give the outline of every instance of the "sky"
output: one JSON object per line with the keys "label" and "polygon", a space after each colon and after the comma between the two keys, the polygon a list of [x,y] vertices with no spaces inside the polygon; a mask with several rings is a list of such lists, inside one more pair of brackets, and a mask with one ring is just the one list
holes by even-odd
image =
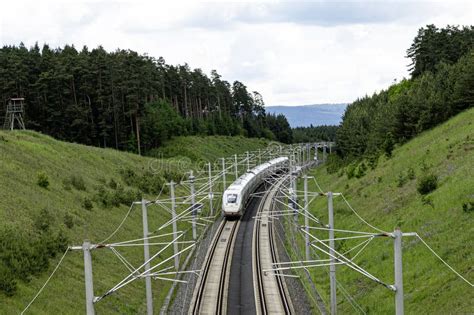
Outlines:
{"label": "sky", "polygon": [[22,41],[26,46],[47,43],[54,48],[73,43],[78,49],[85,45],[92,48],[102,45],[106,50],[129,49],[155,57],[163,56],[168,64],[188,64],[193,68],[200,68],[209,75],[214,68],[227,81],[241,80],[251,91],[258,91],[263,95],[266,105],[293,105],[327,103],[344,103],[385,88],[394,82],[408,76],[409,59],[405,58],[406,52],[419,28],[431,23],[441,27],[448,25],[469,25],[474,23],[474,1],[382,1],[213,1],[151,1],[137,0],[111,1],[22,0],[8,1],[2,0],[0,4],[0,45],[17,45]]}

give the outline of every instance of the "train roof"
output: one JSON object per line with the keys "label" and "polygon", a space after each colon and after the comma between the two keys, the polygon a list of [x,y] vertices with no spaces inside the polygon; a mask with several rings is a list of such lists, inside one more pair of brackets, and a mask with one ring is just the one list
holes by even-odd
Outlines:
{"label": "train roof", "polygon": [[272,166],[276,165],[289,159],[286,157],[280,157],[278,158],[277,158],[261,164],[253,168],[242,175],[227,188],[226,191],[240,191],[241,188],[245,186],[248,182],[258,174]]}

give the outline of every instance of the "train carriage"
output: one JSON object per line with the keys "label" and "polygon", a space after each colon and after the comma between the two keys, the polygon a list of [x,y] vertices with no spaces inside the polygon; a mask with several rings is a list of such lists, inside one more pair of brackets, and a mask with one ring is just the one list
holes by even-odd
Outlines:
{"label": "train carriage", "polygon": [[273,172],[280,170],[288,166],[288,157],[281,157],[269,161],[253,168],[241,176],[224,191],[222,202],[222,212],[225,217],[239,217],[243,214],[247,202],[251,193],[253,193],[257,187],[261,185],[266,177]]}

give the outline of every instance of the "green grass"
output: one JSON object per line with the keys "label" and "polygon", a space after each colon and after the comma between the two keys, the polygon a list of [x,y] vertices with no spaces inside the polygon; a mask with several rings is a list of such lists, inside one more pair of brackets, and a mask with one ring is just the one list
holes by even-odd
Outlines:
{"label": "green grass", "polygon": [[[81,245],[85,238],[98,243],[111,233],[119,224],[129,208],[126,201],[119,205],[103,206],[98,195],[120,195],[121,190],[139,194],[150,200],[154,199],[165,180],[171,177],[182,177],[187,170],[174,158],[159,160],[118,151],[62,142],[31,131],[17,132],[0,132],[0,230],[12,229],[20,235],[34,235],[37,231],[35,225],[45,211],[50,214],[49,225],[56,230],[61,230],[67,237],[69,245]],[[29,310],[31,314],[83,314],[85,310],[84,298],[83,259],[81,250],[68,253],[63,263],[50,283]],[[174,156],[172,147],[178,145],[189,145],[189,151],[176,151],[182,155],[192,152],[190,168],[196,160],[210,159],[265,146],[265,141],[254,139],[219,137],[202,138],[194,137],[177,138],[163,148],[168,158]],[[97,313],[106,314],[146,313],[144,282],[140,280],[129,285],[96,304]],[[62,254],[58,252],[54,258],[50,259],[49,268],[40,273],[28,276],[29,281],[18,280],[17,291],[11,298],[0,291],[0,314],[18,314],[28,303],[50,274]],[[127,270],[109,249],[93,250],[94,291],[97,296],[105,292],[127,275]],[[120,241],[142,237],[141,208],[136,206],[121,230],[110,241]],[[149,230],[153,231],[169,218],[169,213],[155,206],[149,208]],[[153,281],[155,313],[158,312],[170,286],[170,282]],[[118,249],[135,267],[144,260],[141,247]],[[140,183],[128,180],[123,171],[136,173]],[[38,177],[43,177],[43,186],[38,185]],[[161,258],[165,257],[171,252],[167,250]],[[44,183],[44,174],[47,178],[48,184]],[[148,195],[139,191],[149,191]],[[178,186],[177,193],[182,192]],[[179,226],[184,229],[190,226]]]}
{"label": "green grass", "polygon": [[[463,203],[474,202],[474,109],[460,114],[447,122],[395,149],[391,158],[380,157],[377,168],[368,171],[364,177],[348,179],[344,173],[329,174],[324,166],[310,172],[324,191],[342,192],[351,204],[365,220],[384,231],[392,231],[398,226],[405,232],[416,232],[453,267],[470,281],[474,283],[474,212],[463,212]],[[413,237],[403,237],[403,270],[406,314],[474,314],[474,289],[457,277],[426,249],[422,243]],[[368,314],[394,314],[394,293],[344,266],[337,266],[337,278]],[[364,252],[354,261],[387,284],[394,284],[393,253],[393,240],[385,238],[379,238],[373,240]],[[375,232],[357,218],[339,196],[334,198],[335,228]],[[438,187],[424,198],[417,192],[417,182],[428,173],[438,177]],[[329,281],[326,272],[321,269],[312,269],[311,273],[326,302],[329,298]],[[323,221],[327,222],[327,199],[319,196],[309,210]],[[343,314],[356,313],[338,291],[339,312]],[[348,249],[358,243],[347,241],[336,245]],[[321,238],[327,238],[327,232],[315,233]],[[310,191],[317,191],[313,181],[310,186]],[[407,176],[411,167],[416,175]],[[407,178],[400,182],[400,173]],[[299,190],[304,189],[300,179]],[[336,233],[336,237],[344,235]]]}

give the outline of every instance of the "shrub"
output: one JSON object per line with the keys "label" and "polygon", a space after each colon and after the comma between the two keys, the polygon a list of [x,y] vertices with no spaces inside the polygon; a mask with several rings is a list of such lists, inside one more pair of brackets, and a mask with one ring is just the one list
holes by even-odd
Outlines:
{"label": "shrub", "polygon": [[392,133],[388,133],[388,134],[385,140],[382,145],[382,149],[386,156],[389,158],[391,157],[395,146],[395,141],[393,136]]}
{"label": "shrub", "polygon": [[403,187],[405,184],[407,180],[407,179],[404,174],[403,172],[402,172],[398,174],[397,181],[397,187]]}
{"label": "shrub", "polygon": [[127,185],[131,186],[135,185],[137,176],[135,172],[131,169],[128,168],[124,169],[120,169],[120,174],[122,178]]}
{"label": "shrub", "polygon": [[70,182],[72,186],[76,189],[81,191],[85,191],[86,189],[85,181],[84,180],[81,176],[77,175],[72,175],[70,179]]}
{"label": "shrub", "polygon": [[74,224],[74,218],[71,214],[67,213],[64,216],[64,220],[63,220],[66,227],[69,229],[73,228]]}
{"label": "shrub", "polygon": [[178,171],[179,170],[171,169],[166,169],[163,175],[167,182],[169,182],[172,180],[177,183],[180,181],[183,176],[183,173]]}
{"label": "shrub", "polygon": [[23,230],[13,226],[0,226],[0,290],[8,296],[14,295],[16,291],[17,280],[29,281],[32,275],[45,271],[49,265],[49,258],[53,257],[59,252],[64,252],[67,246],[67,239],[61,230],[54,230],[52,225],[45,229]]}
{"label": "shrub", "polygon": [[356,178],[360,178],[364,176],[366,173],[367,167],[364,162],[361,162],[356,168],[354,174],[354,175]]}
{"label": "shrub", "polygon": [[92,201],[89,198],[85,197],[83,201],[83,205],[84,209],[88,210],[89,211],[93,209],[93,205]]}
{"label": "shrub", "polygon": [[38,186],[42,187],[43,188],[48,188],[49,184],[50,184],[49,181],[47,174],[43,172],[39,172],[37,175],[37,182]]}
{"label": "shrub", "polygon": [[466,202],[464,202],[462,206],[464,212],[469,213],[469,212],[473,212],[474,210],[474,202],[470,201]]}
{"label": "shrub", "polygon": [[118,185],[116,181],[114,179],[110,179],[109,183],[108,181],[108,185],[111,189],[115,189],[113,190],[117,189]]}
{"label": "shrub", "polygon": [[15,293],[17,289],[17,283],[15,279],[14,275],[12,271],[1,264],[0,265],[0,291],[2,291],[8,296],[13,296]]}
{"label": "shrub", "polygon": [[433,208],[434,208],[434,204],[432,198],[429,196],[422,196],[421,200],[423,205],[428,205],[432,207]]}
{"label": "shrub", "polygon": [[349,179],[353,178],[355,174],[356,166],[354,163],[351,164],[346,167],[346,174],[348,179]]}
{"label": "shrub", "polygon": [[377,167],[378,161],[378,157],[379,159],[378,155],[370,155],[368,158],[368,163],[369,167],[373,170]]}
{"label": "shrub", "polygon": [[428,194],[436,189],[438,185],[438,179],[436,175],[432,174],[428,174],[421,177],[418,181],[417,187],[417,191],[422,195],[424,195]]}
{"label": "shrub", "polygon": [[97,192],[94,198],[95,201],[100,204],[104,207],[117,207],[122,204],[128,206],[133,202],[141,199],[141,194],[140,190],[134,189],[126,189],[119,185],[118,185],[116,190],[110,191],[105,188],[101,186],[97,188]]}
{"label": "shrub", "polygon": [[328,174],[333,174],[337,172],[343,166],[343,162],[339,155],[335,154],[330,154],[327,159],[326,164],[326,169]]}
{"label": "shrub", "polygon": [[415,172],[413,168],[411,166],[409,169],[408,167],[407,175],[408,179],[412,180],[415,179],[416,175],[415,177]]}
{"label": "shrub", "polygon": [[47,208],[43,208],[35,219],[34,223],[34,227],[40,232],[45,232],[49,230],[51,224],[54,223],[54,217]]}

